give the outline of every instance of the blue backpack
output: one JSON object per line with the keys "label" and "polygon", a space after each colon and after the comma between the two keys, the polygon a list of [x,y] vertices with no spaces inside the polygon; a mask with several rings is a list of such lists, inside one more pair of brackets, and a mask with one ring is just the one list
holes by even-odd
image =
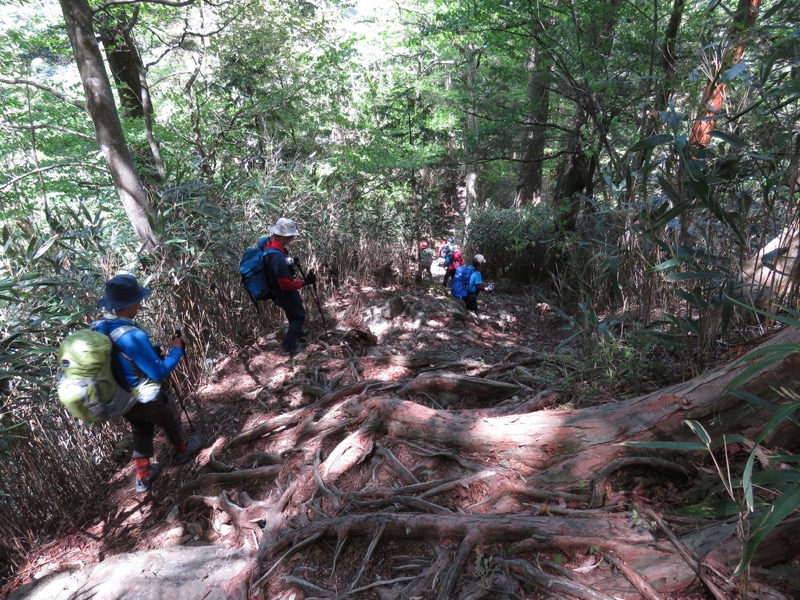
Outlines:
{"label": "blue backpack", "polygon": [[454,254],[454,250],[448,248],[447,252],[444,257],[444,263],[446,267],[449,267],[452,263]]}
{"label": "blue backpack", "polygon": [[456,298],[463,299],[468,295],[469,282],[472,275],[475,271],[475,267],[471,265],[464,265],[456,269],[451,288],[452,295]]}
{"label": "blue backpack", "polygon": [[269,299],[273,292],[268,271],[265,267],[265,258],[267,254],[281,252],[275,248],[263,249],[269,239],[262,238],[259,242],[257,248],[249,248],[245,250],[239,264],[239,269],[242,283],[248,293],[253,300],[262,300]]}

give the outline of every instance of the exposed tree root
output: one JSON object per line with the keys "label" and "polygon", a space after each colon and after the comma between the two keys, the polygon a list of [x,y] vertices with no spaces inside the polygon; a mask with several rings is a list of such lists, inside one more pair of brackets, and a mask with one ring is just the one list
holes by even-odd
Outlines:
{"label": "exposed tree root", "polygon": [[274,465],[252,469],[247,469],[234,471],[226,473],[214,473],[201,476],[185,485],[179,491],[179,496],[182,496],[195,489],[207,486],[224,485],[243,481],[247,481],[270,478],[274,478],[280,473],[281,465]]}
{"label": "exposed tree root", "polygon": [[608,478],[614,473],[620,469],[635,466],[643,466],[651,468],[655,470],[666,470],[676,472],[688,477],[690,471],[685,467],[680,465],[670,460],[651,457],[624,457],[612,461],[597,472],[592,481],[592,494],[590,502],[590,508],[596,508],[601,507],[606,497],[606,487]]}
{"label": "exposed tree root", "polygon": [[463,376],[451,373],[438,373],[428,372],[420,375],[396,391],[399,396],[408,396],[421,393],[432,393],[439,394],[443,392],[457,395],[461,397],[475,397],[487,402],[503,399],[520,391],[520,387],[516,385],[477,377]]}
{"label": "exposed tree root", "polygon": [[230,516],[234,523],[239,528],[245,528],[260,532],[261,528],[255,522],[263,519],[263,506],[259,504],[253,505],[249,508],[241,508],[232,502],[224,490],[218,497],[191,496],[184,500],[183,505],[185,511],[192,503],[201,503],[224,512]]}
{"label": "exposed tree root", "polygon": [[[263,522],[262,537],[247,580],[237,581],[238,594],[253,595],[266,584],[275,595],[290,587],[310,596],[344,598],[370,593],[382,598],[516,598],[533,589],[552,598],[606,600],[612,597],[657,599],[700,582],[717,598],[730,598],[734,590],[728,576],[737,562],[741,547],[735,522],[666,519],[644,507],[627,513],[615,506],[603,508],[607,485],[620,470],[632,467],[689,474],[686,468],[669,459],[633,456],[622,442],[658,439],[692,440],[684,419],[703,419],[711,436],[726,432],[748,412],[754,422],[765,422],[754,407],[723,391],[725,385],[748,366],[746,362],[640,398],[583,410],[537,410],[555,396],[550,393],[519,402],[500,403],[479,411],[436,410],[395,396],[373,395],[387,386],[375,381],[360,381],[231,439],[226,449],[281,431],[281,439],[302,453],[283,463],[250,470],[247,476],[278,477],[280,496],[256,504],[244,494],[238,507],[223,493],[215,499],[192,495],[185,503],[199,503],[227,513],[238,523]],[[398,394],[446,393],[498,399],[520,389],[518,385],[430,371],[406,384]],[[743,389],[756,395],[795,376],[798,360],[790,358],[750,378]],[[313,553],[329,583],[320,583],[288,559],[302,551]],[[381,548],[413,543],[425,557],[388,559]],[[249,471],[233,471],[201,477],[191,488],[229,483]],[[595,559],[572,571],[543,558],[551,553]],[[785,559],[795,551],[788,541],[781,552],[758,553],[754,565]],[[532,355],[483,372],[497,376],[541,358]],[[419,357],[392,363],[418,366],[442,363],[442,357]],[[797,343],[800,333],[789,331],[775,341]],[[241,459],[242,464],[258,464],[258,452]],[[792,540],[783,527],[773,534]],[[216,467],[226,466],[214,456]]]}

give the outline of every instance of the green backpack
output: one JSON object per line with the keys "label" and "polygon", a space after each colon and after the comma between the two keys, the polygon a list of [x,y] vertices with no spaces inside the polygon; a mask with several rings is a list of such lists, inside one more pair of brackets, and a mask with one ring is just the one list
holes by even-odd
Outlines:
{"label": "green backpack", "polygon": [[94,423],[113,419],[126,413],[136,401],[132,395],[118,384],[114,377],[111,366],[111,360],[113,345],[123,334],[137,328],[129,325],[124,325],[117,328],[109,335],[90,329],[76,331],[68,335],[63,341],[58,350],[58,359],[63,371],[57,385],[58,399],[72,415],[88,423]]}

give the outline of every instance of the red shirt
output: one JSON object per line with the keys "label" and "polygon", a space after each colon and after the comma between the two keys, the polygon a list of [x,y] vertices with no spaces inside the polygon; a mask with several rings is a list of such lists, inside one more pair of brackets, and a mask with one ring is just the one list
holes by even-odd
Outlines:
{"label": "red shirt", "polygon": [[[284,263],[275,268],[276,279],[280,289],[287,292],[300,290],[303,285],[303,281],[294,279],[284,261],[279,261]],[[287,253],[284,247],[272,236],[264,249],[271,248],[279,250],[285,257]]]}

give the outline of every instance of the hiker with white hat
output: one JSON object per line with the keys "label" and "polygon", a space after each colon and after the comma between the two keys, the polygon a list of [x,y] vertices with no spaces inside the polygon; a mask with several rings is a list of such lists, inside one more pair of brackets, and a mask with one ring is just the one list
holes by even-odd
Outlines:
{"label": "hiker with white hat", "polygon": [[477,315],[481,314],[480,313],[477,302],[478,294],[485,289],[480,269],[486,261],[485,257],[481,254],[475,254],[471,265],[463,265],[457,269],[453,278],[453,283],[451,289],[453,296],[464,301],[467,309]]}
{"label": "hiker with white hat", "polygon": [[264,254],[265,268],[276,284],[270,299],[285,312],[288,322],[288,327],[282,343],[282,354],[287,356],[297,354],[305,348],[305,343],[299,343],[305,321],[306,314],[299,291],[302,287],[313,285],[318,280],[312,269],[301,279],[295,279],[295,269],[294,260],[287,256],[287,246],[300,234],[293,220],[281,217],[270,230],[271,236],[263,246],[259,244],[264,250],[278,250]]}

